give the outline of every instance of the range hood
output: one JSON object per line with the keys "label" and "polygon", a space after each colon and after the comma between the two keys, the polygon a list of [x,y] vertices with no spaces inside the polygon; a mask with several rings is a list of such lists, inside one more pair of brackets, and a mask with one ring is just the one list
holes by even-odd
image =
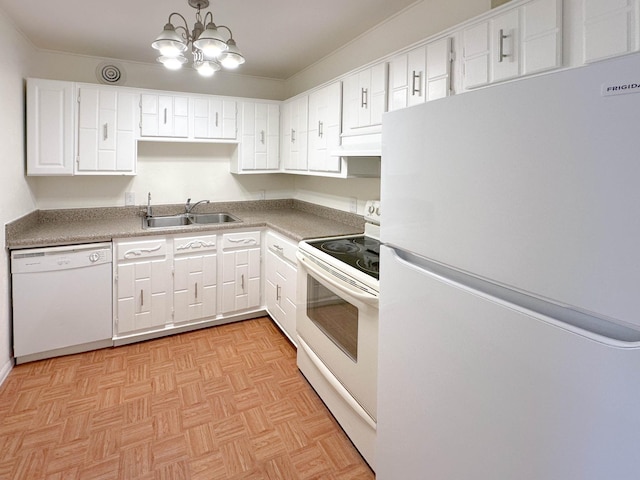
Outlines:
{"label": "range hood", "polygon": [[341,138],[341,146],[334,150],[330,151],[330,156],[337,156],[346,158],[355,157],[368,157],[375,158],[379,160],[381,156],[381,133],[379,128],[376,132],[369,131],[365,133],[357,135],[343,135]]}

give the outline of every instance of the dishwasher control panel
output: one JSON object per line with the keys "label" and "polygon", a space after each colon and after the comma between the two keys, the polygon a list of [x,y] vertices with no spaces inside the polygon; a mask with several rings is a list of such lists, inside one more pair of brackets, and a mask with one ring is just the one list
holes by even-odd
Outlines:
{"label": "dishwasher control panel", "polygon": [[29,273],[37,271],[51,271],[63,269],[78,268],[112,262],[112,252],[111,243],[101,243],[97,244],[88,244],[25,250],[14,250],[11,254],[11,274]]}

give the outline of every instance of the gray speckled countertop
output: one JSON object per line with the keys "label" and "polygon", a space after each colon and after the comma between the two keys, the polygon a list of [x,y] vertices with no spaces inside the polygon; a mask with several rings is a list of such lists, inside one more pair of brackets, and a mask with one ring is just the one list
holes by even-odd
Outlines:
{"label": "gray speckled countertop", "polygon": [[[213,203],[200,205],[193,211],[198,213],[228,212],[242,220],[234,223],[211,225],[192,225],[180,227],[143,229],[142,223],[145,207],[122,207],[52,210],[38,210],[6,225],[6,247],[12,249],[110,241],[118,238],[198,232],[215,232],[225,230],[267,227],[297,241],[308,238],[356,234],[364,232],[364,220],[362,216],[328,208],[296,200],[267,200],[256,201]],[[166,215],[183,212],[183,205],[153,205],[153,215]]]}

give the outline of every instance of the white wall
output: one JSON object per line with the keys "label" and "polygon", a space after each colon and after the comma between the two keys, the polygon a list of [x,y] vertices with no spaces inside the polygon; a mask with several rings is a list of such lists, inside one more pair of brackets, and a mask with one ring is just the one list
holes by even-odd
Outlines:
{"label": "white wall", "polygon": [[182,203],[189,197],[194,200],[207,199],[214,201],[258,200],[263,191],[266,199],[292,198],[294,190],[294,179],[288,175],[233,175],[229,172],[230,160],[237,147],[227,144],[182,144],[154,142],[138,142],[137,176],[30,177],[28,181],[37,199],[37,206],[41,209],[94,207],[101,206],[124,206],[126,192],[134,192],[137,205],[147,204],[147,193],[151,191],[153,204]]}
{"label": "white wall", "polygon": [[491,6],[491,0],[422,0],[415,3],[326,57],[288,79],[287,84],[287,92],[290,97],[326,82],[357,68],[438,33],[489,10]]}
{"label": "white wall", "polygon": [[0,249],[0,383],[12,367],[9,280],[9,258],[6,249],[4,225],[26,214],[34,209],[35,204],[24,177],[24,85],[23,78],[28,70],[27,62],[33,52],[23,38],[13,27],[10,21],[0,9],[0,12],[0,54],[0,106],[0,144],[2,144],[0,186]]}

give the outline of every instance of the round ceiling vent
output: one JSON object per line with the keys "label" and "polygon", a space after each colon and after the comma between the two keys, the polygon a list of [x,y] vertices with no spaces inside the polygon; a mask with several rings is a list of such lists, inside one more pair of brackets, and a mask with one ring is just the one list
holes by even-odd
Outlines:
{"label": "round ceiling vent", "polygon": [[126,77],[125,72],[120,68],[122,67],[109,63],[102,63],[97,67],[96,71],[97,77],[100,82],[104,84],[117,85],[124,84]]}

